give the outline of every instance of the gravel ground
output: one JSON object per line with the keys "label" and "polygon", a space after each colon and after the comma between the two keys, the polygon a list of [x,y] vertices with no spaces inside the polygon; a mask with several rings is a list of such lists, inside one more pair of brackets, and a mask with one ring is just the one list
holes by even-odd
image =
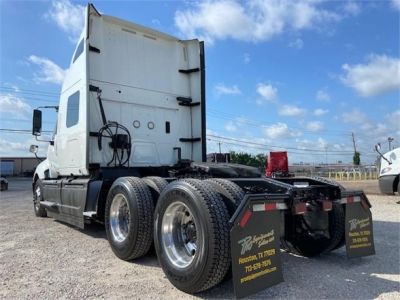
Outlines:
{"label": "gravel ground", "polygon": [[[62,298],[66,299],[91,298],[179,299],[184,298],[234,298],[232,281],[226,281],[210,291],[192,296],[183,293],[174,288],[165,277],[154,254],[132,262],[121,261],[112,252],[105,237],[104,227],[97,225],[90,225],[84,230],[79,230],[48,218],[41,219],[34,216],[31,198],[30,180],[11,180],[8,191],[0,193],[0,298],[9,299],[13,298],[46,299]],[[384,196],[372,195],[368,197],[373,205],[374,231],[376,256],[348,260],[343,249],[318,258],[310,259],[282,253],[285,282],[256,294],[253,298],[306,299],[342,298],[363,299],[400,299],[400,205],[396,203],[398,196]]]}
{"label": "gravel ground", "polygon": [[341,184],[347,189],[358,190],[362,190],[366,193],[370,195],[377,195],[381,194],[379,187],[379,185],[378,180],[358,180],[356,181],[337,181]]}

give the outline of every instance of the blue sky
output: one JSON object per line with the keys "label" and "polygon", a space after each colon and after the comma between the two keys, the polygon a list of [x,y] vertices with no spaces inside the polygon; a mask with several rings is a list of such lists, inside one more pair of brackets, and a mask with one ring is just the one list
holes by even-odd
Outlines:
{"label": "blue sky", "polygon": [[[180,2],[94,1],[94,5],[102,13],[131,21],[183,38],[200,38],[206,41],[208,151],[217,151],[219,141],[223,151],[244,151],[261,154],[274,149],[288,149],[291,162],[351,162],[353,147],[351,133],[355,135],[357,149],[361,152],[362,163],[371,163],[376,157],[372,149],[376,142],[381,142],[385,151],[388,146],[387,137],[394,137],[394,145],[400,146],[400,78],[399,31],[400,1],[269,1],[255,0],[243,2],[226,1]],[[31,110],[38,106],[56,104],[64,73],[68,66],[77,38],[81,31],[84,2],[64,1],[0,1],[1,36],[0,47],[0,129],[31,129]],[[0,131],[0,156],[29,155],[28,148],[34,141],[28,133]],[[55,113],[47,112],[44,116],[44,129],[50,131],[54,128]],[[45,153],[46,144],[40,144],[41,150]]]}

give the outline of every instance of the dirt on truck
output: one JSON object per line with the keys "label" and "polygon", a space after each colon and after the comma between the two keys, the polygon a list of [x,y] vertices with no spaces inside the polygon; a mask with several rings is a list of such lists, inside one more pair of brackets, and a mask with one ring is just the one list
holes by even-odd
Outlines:
{"label": "dirt on truck", "polygon": [[[196,293],[212,288],[231,273],[236,296],[244,297],[283,281],[281,249],[309,257],[332,251],[346,245],[348,257],[359,257],[374,254],[372,223],[369,201],[362,191],[347,191],[334,182],[319,178],[266,178],[258,169],[237,164],[206,162],[206,131],[205,62],[204,43],[196,39],[184,40],[135,24],[99,13],[91,3],[86,9],[86,21],[62,86],[56,128],[47,150],[47,159],[39,164],[33,176],[33,204],[36,216],[53,218],[83,229],[88,222],[104,223],[111,250],[122,260],[133,260],[145,255],[153,245],[160,265],[170,282],[177,288],[187,293]],[[33,115],[33,134],[41,141],[42,111],[36,108]]]}

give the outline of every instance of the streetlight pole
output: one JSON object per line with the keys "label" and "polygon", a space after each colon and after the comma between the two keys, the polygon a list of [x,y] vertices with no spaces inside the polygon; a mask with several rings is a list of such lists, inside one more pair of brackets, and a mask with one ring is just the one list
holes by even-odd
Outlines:
{"label": "streetlight pole", "polygon": [[391,146],[391,142],[395,139],[391,137],[388,137],[389,149],[389,151],[392,150]]}

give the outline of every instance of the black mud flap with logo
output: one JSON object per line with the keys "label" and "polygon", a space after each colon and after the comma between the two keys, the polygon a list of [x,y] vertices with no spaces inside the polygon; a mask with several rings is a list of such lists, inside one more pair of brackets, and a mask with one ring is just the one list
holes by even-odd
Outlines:
{"label": "black mud flap with logo", "polygon": [[361,192],[355,192],[353,193],[349,192],[344,198],[342,195],[342,203],[346,205],[345,227],[346,249],[348,258],[353,258],[374,255],[375,251],[373,235],[373,230],[372,215],[370,209],[371,206],[366,196]]}
{"label": "black mud flap with logo", "polygon": [[258,292],[279,283],[283,281],[282,266],[280,252],[281,214],[281,210],[287,208],[280,195],[278,202],[273,201],[269,196],[255,195],[247,195],[238,210],[232,218],[231,221],[232,226],[230,234],[231,240],[231,247],[233,282],[236,298],[242,298]]}

